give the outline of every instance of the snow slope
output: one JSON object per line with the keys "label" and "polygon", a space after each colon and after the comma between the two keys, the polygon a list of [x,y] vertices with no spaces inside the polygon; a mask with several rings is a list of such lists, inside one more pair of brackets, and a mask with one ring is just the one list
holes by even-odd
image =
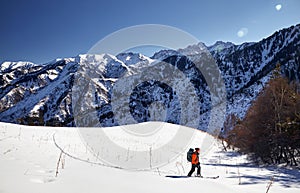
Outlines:
{"label": "snow slope", "polygon": [[[118,169],[105,165],[95,158],[84,144],[77,128],[41,127],[34,127],[17,125],[5,123],[0,123],[0,193],[51,193],[55,192],[74,193],[83,193],[103,192],[107,193],[128,192],[132,193],[151,192],[159,193],[172,192],[170,193],[197,192],[231,193],[240,192],[247,193],[266,192],[270,179],[274,176],[274,182],[269,191],[271,193],[279,193],[283,192],[292,193],[297,193],[300,189],[300,172],[296,170],[292,170],[280,168],[264,168],[255,166],[249,163],[245,157],[232,152],[223,152],[220,143],[214,140],[214,138],[201,131],[197,131],[189,147],[201,146],[201,155],[202,175],[207,176],[211,176],[220,175],[219,179],[180,178],[178,179],[164,177],[170,175],[186,175],[191,165],[185,161],[185,151],[175,160],[164,166],[150,170],[138,171],[133,171]],[[210,139],[213,143],[206,149],[203,148],[203,139]],[[62,154],[57,177],[56,176],[56,168],[61,152],[61,148],[67,154]],[[164,123],[171,129],[177,128],[176,125]],[[118,140],[123,141],[129,140],[124,136],[120,135]],[[157,123],[150,121],[149,126],[156,127]],[[141,144],[142,147],[148,144]],[[143,123],[137,126],[142,126]]]}

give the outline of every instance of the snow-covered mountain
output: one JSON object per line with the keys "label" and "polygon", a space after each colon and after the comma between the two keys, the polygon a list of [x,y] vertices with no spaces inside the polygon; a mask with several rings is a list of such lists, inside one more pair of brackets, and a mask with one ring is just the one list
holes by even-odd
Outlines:
{"label": "snow-covered mountain", "polygon": [[250,104],[268,81],[273,70],[277,64],[281,64],[281,72],[291,80],[300,81],[300,24],[275,32],[273,35],[256,43],[246,43],[239,45],[233,45],[229,43],[222,43],[218,42],[214,45],[209,47],[208,48],[216,60],[223,75],[227,90],[229,106],[229,111],[241,117],[243,117]]}
{"label": "snow-covered mountain", "polygon": [[[220,70],[227,92],[227,114],[233,113],[242,118],[252,102],[270,78],[272,71],[279,62],[282,72],[292,80],[300,80],[300,24],[278,31],[269,37],[258,42],[245,43],[240,45],[235,45],[229,42],[220,42],[208,47],[201,43],[177,50],[162,50],[156,53],[150,58],[141,54],[133,53],[120,53],[116,57],[108,54],[96,55],[82,55],[72,58],[57,59],[46,64],[35,64],[28,62],[3,62],[0,67],[0,121],[25,124],[50,125],[75,126],[74,115],[74,97],[72,93],[74,82],[78,83],[75,74],[79,71],[89,75],[89,81],[94,83],[95,87],[91,97],[88,92],[81,96],[91,98],[84,103],[97,111],[97,116],[103,126],[115,126],[121,124],[131,124],[135,122],[153,121],[159,117],[166,117],[159,120],[178,124],[186,124],[182,119],[182,106],[179,93],[162,81],[151,80],[143,82],[134,87],[129,97],[129,111],[123,120],[117,120],[112,104],[112,91],[114,86],[119,80],[123,80],[123,87],[132,84],[127,77],[134,76],[148,69],[149,75],[152,69],[163,73],[167,69],[165,62],[177,68],[187,77],[193,87],[199,102],[198,108],[199,113],[195,115],[191,113],[187,115],[193,119],[201,118],[197,128],[204,130],[208,123],[211,108],[211,97],[207,82],[203,75],[195,66],[195,62],[204,62],[210,60],[209,55],[213,56]],[[184,82],[179,81],[175,84],[183,90],[186,86]],[[191,109],[195,104],[185,104],[190,105]],[[210,66],[204,66],[206,70]],[[132,116],[132,120],[127,117]]]}

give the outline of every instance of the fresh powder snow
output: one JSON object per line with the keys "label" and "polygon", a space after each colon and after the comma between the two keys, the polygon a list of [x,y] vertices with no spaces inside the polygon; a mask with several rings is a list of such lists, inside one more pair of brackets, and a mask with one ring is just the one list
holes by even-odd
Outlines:
{"label": "fresh powder snow", "polygon": [[[161,167],[147,170],[130,170],[118,169],[102,162],[87,148],[77,128],[24,126],[6,123],[0,123],[0,193],[36,193],[40,192],[47,193],[60,192],[69,193],[95,192],[115,193],[120,192],[141,193],[160,193],[170,192],[174,193],[193,192],[251,193],[266,192],[269,187],[269,193],[297,193],[300,189],[300,174],[299,170],[277,167],[260,167],[248,161],[246,155],[241,155],[233,151],[224,151],[220,142],[213,137],[204,132],[196,130],[194,137],[185,152],[180,152],[176,159]],[[190,168],[190,164],[186,159],[186,152],[189,148],[201,147],[200,158],[203,177],[219,176],[219,179],[197,178],[169,178],[165,176],[186,176]],[[129,138],[124,135],[119,135],[117,140],[125,146]],[[163,123],[165,127],[176,131],[178,125]],[[204,150],[203,139],[210,139],[211,144]],[[151,126],[156,127],[158,122],[147,122]],[[145,147],[149,144],[140,142],[140,145]],[[136,142],[129,141],[128,145]],[[143,127],[143,124],[137,125]]]}

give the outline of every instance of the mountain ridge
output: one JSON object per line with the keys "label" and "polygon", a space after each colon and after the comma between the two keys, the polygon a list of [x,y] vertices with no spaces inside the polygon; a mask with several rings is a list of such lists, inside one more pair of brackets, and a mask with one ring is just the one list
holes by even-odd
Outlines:
{"label": "mountain ridge", "polygon": [[[134,75],[144,68],[151,66],[155,60],[163,61],[182,69],[194,69],[193,65],[184,55],[196,57],[200,57],[204,50],[208,50],[215,60],[223,77],[227,93],[227,114],[235,114],[242,118],[253,101],[270,78],[271,73],[277,64],[281,63],[281,72],[291,80],[300,81],[300,24],[280,30],[258,42],[245,43],[238,45],[228,42],[218,41],[213,45],[207,47],[202,43],[191,45],[184,49],[175,50],[162,50],[149,57],[136,53],[121,53],[116,56],[106,54],[98,55],[79,55],[73,58],[58,59],[45,64],[36,64],[28,62],[3,62],[0,67],[0,121],[23,124],[75,126],[73,114],[71,93],[75,74],[80,68],[93,70],[99,87],[95,96],[97,110],[100,121],[104,126],[113,126],[117,124],[110,104],[111,90],[116,81],[125,74]],[[146,112],[153,102],[165,102],[158,99],[165,95],[164,91],[169,89],[162,84],[149,85],[142,88],[147,94],[143,97],[138,97],[132,101],[131,110],[132,115],[140,122],[152,120]],[[205,85],[205,81],[201,75],[192,75],[190,71],[186,71],[186,75],[195,81],[194,85],[200,102],[201,122],[198,128],[203,130],[209,121],[210,97]],[[167,109],[168,112],[172,112],[167,121],[180,124],[180,108],[176,107],[178,101],[172,101]],[[171,89],[167,97],[176,97]],[[158,91],[158,95],[152,95],[153,90]]]}

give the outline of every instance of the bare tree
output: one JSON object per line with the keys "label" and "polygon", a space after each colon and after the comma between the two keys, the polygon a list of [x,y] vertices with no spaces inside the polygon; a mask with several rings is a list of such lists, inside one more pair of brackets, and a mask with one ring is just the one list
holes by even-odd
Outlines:
{"label": "bare tree", "polygon": [[296,84],[289,83],[287,79],[279,76],[275,74],[266,87],[261,93],[248,111],[246,116],[243,121],[235,125],[234,129],[229,132],[228,140],[236,146],[239,147],[242,152],[249,153],[253,153],[255,159],[259,160],[265,163],[276,164],[285,163],[291,165],[297,165],[297,156],[299,156],[300,144],[300,97]]}

